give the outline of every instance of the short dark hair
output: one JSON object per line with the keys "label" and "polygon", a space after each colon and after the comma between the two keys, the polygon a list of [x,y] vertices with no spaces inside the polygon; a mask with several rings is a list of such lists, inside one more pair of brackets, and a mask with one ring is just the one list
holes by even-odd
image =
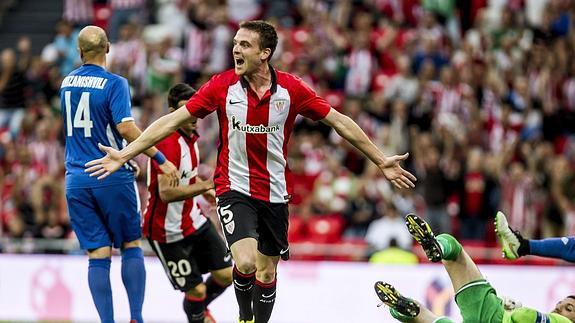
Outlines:
{"label": "short dark hair", "polygon": [[179,83],[171,87],[168,94],[168,106],[174,109],[178,109],[178,103],[183,100],[187,100],[193,96],[197,91],[192,87],[187,84],[183,83]]}
{"label": "short dark hair", "polygon": [[260,49],[270,48],[271,52],[268,60],[272,57],[273,53],[274,53],[278,43],[278,38],[276,30],[274,26],[268,22],[261,20],[255,20],[253,21],[244,21],[239,24],[240,28],[244,28],[255,32],[259,34],[260,40]]}

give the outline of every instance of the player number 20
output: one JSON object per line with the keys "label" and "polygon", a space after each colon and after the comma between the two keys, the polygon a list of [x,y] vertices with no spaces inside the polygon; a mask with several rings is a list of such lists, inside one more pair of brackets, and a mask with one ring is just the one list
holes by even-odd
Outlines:
{"label": "player number 20", "polygon": [[73,128],[83,128],[84,132],[84,137],[91,137],[91,130],[93,127],[93,122],[90,118],[90,110],[89,106],[90,92],[82,92],[74,117],[72,122],[71,116],[72,112],[71,101],[71,91],[65,91],[65,102],[66,116],[67,136],[71,137],[73,134]]}
{"label": "player number 20", "polygon": [[177,263],[173,261],[168,261],[167,264],[173,277],[177,277],[186,276],[190,274],[192,270],[191,266],[188,260],[184,259],[180,259]]}

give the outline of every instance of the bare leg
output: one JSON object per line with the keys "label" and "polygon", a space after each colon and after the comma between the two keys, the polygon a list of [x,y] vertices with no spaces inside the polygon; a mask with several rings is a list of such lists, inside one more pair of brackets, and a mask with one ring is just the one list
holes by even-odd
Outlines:
{"label": "bare leg", "polygon": [[484,279],[483,275],[481,273],[469,255],[462,249],[458,256],[454,261],[446,260],[441,260],[449,276],[455,291],[459,290],[464,286],[472,282]]}
{"label": "bare leg", "polygon": [[422,219],[413,214],[406,215],[406,223],[409,231],[414,238],[422,247],[430,261],[435,262],[441,261],[449,275],[455,292],[467,284],[484,278],[473,261],[455,238],[448,234],[441,234],[436,237],[427,223]]}
{"label": "bare leg", "polygon": [[421,303],[417,302],[420,307],[420,313],[414,318],[412,322],[417,323],[432,323],[439,318],[438,316],[431,312],[428,308],[424,307]]}

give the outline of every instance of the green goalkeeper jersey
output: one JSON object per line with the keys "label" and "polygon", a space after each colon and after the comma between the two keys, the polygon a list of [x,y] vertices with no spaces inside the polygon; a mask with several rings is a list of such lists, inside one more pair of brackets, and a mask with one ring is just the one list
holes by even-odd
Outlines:
{"label": "green goalkeeper jersey", "polygon": [[530,308],[526,307],[521,307],[508,312],[506,311],[504,315],[502,323],[573,323],[569,319],[559,314],[555,313],[542,313]]}
{"label": "green goalkeeper jersey", "polygon": [[[510,311],[505,311],[502,322],[500,323],[573,323],[568,319],[560,314],[552,313],[541,313],[533,309],[525,307],[521,307]],[[446,317],[442,317],[433,322],[435,323],[454,323],[454,321]]]}

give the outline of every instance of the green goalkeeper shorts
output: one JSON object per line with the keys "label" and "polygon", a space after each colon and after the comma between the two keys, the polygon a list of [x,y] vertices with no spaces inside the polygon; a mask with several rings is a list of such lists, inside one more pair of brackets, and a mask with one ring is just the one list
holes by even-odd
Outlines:
{"label": "green goalkeeper shorts", "polygon": [[466,284],[457,291],[455,298],[457,304],[460,310],[464,323],[502,323],[505,311],[501,299],[497,297],[495,289],[485,280],[480,280]]}

